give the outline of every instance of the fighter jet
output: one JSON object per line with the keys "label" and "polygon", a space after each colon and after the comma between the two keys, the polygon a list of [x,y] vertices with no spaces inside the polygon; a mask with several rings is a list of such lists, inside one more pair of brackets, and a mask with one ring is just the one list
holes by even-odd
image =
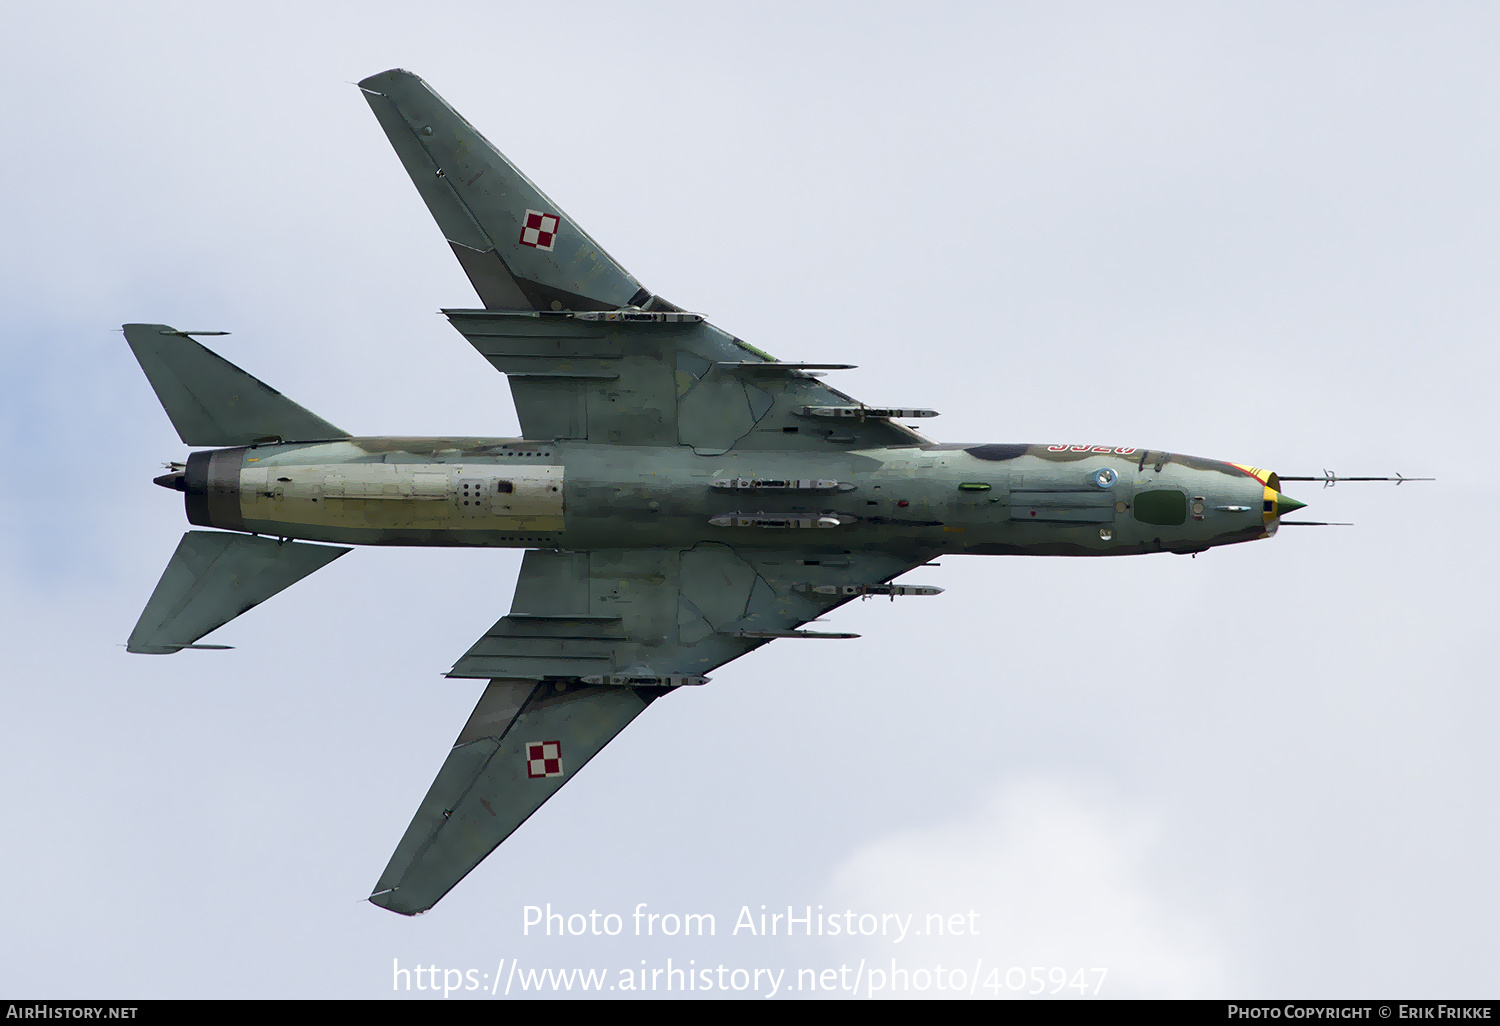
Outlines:
{"label": "fighter jet", "polygon": [[942,589],[894,580],[944,554],[1097,556],[1192,552],[1269,537],[1300,503],[1282,494],[1277,474],[1255,467],[1112,443],[936,444],[905,424],[933,410],[861,403],[823,380],[846,365],[784,362],[649,291],[418,76],[392,69],[359,82],[359,88],[484,305],[443,311],[456,330],[510,381],[522,438],[352,437],[202,346],[192,333],[161,324],[125,324],[127,340],[190,454],[155,482],[185,493],[186,532],[127,642],[129,652],[162,654],[223,646],[200,643],[212,631],[360,545],[512,547],[526,549],[510,609],[447,672],[488,682],[368,900],[406,916],[428,911],[649,705],[770,641],[855,638],[852,634],[805,629],[839,605],[864,596],[931,596]]}

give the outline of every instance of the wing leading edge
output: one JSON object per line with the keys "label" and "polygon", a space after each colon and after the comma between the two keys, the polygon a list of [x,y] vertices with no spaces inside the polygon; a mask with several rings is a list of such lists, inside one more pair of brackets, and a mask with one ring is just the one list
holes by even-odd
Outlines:
{"label": "wing leading edge", "polygon": [[880,554],[818,555],[788,551],[739,551],[713,543],[684,550],[527,551],[510,614],[498,621],[456,664],[448,675],[490,681],[369,898],[379,906],[411,916],[429,909],[556,792],[654,700],[683,684],[703,683],[703,674],[777,637],[820,636],[796,628],[920,563]]}
{"label": "wing leading edge", "polygon": [[[524,436],[535,439],[572,438],[619,444],[688,445],[706,455],[741,448],[840,450],[923,443],[924,437],[816,380],[805,365],[784,363],[653,294],[598,245],[581,227],[423,81],[409,72],[395,68],[364,79],[359,86],[418,191],[478,293],[486,309],[445,311],[456,328],[498,369],[508,374]],[[836,423],[807,411],[833,408],[856,414]]]}
{"label": "wing leading edge", "polygon": [[430,908],[539,808],[665,689],[593,686],[525,679],[492,679],[451,750],[369,899],[373,903],[400,914],[416,915]]}
{"label": "wing leading edge", "polygon": [[549,309],[602,310],[644,305],[654,298],[531,181],[420,78],[399,68],[368,77],[358,84],[412,180],[487,308],[535,310]]}
{"label": "wing leading edge", "polygon": [[[444,311],[457,329],[510,382],[524,436],[628,445],[684,445],[706,456],[736,449],[845,451],[926,441],[893,418],[929,414],[864,406],[818,380],[814,373],[834,366],[782,362],[649,292],[421,79],[395,69],[365,79],[359,86],[486,308]],[[510,614],[500,619],[454,666],[448,675],[490,682],[371,895],[374,904],[408,915],[429,909],[656,698],[778,637],[846,637],[796,629],[860,593],[898,594],[882,584],[925,560],[866,553],[836,556],[702,544],[689,548],[527,552]]]}

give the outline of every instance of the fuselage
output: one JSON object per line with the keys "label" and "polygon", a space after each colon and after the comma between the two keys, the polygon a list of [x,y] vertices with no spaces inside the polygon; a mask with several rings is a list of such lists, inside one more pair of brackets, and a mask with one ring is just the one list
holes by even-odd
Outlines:
{"label": "fuselage", "polygon": [[743,547],[1030,555],[1122,555],[1164,551],[1188,553],[1274,534],[1280,513],[1300,505],[1280,495],[1275,475],[1256,468],[1139,448],[1086,445],[946,444],[829,452],[739,451],[704,457],[687,448],[493,438],[350,438],[324,442],[257,445],[194,453],[173,486],[185,490],[188,517],[194,524],[286,538],[347,544],[465,546],[579,549],[691,546],[709,540]]}

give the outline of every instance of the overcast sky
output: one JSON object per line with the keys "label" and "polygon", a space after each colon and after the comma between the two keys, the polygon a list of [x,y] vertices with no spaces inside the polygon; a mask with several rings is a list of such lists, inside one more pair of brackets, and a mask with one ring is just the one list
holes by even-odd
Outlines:
{"label": "overcast sky", "polygon": [[[11,887],[0,924],[0,992],[17,997],[390,996],[394,967],[495,971],[683,967],[783,971],[781,997],[808,971],[863,966],[964,973],[980,994],[1014,995],[1015,968],[1089,972],[1104,996],[1495,997],[1500,964],[1493,540],[1497,291],[1500,274],[1500,15],[1489,4],[1281,4],[818,4],[46,4],[8,11],[0,52],[9,76],[0,198],[0,417],[7,480],[1,491],[0,871]],[[1422,474],[1434,484],[1288,486],[1314,520],[1354,521],[1202,554],[1099,560],[951,557],[904,580],[947,588],[941,597],[846,606],[827,625],[861,641],[773,644],[654,706],[433,911],[413,921],[363,903],[483,686],[439,676],[509,606],[518,553],[360,549],[214,635],[234,651],[128,657],[121,646],[185,527],[181,498],[150,483],[183,448],[117,330],[128,320],[234,332],[214,348],[328,420],[359,434],[516,434],[507,385],[435,311],[479,304],[352,81],[396,65],[421,74],[648,287],[784,359],[859,363],[834,383],[862,400],[943,410],[925,431],[944,441],[1090,442],[1156,447],[1299,473]],[[964,936],[766,938],[732,930],[742,907],[761,907],[965,919]],[[523,936],[525,906],[625,915],[620,937]],[[713,913],[714,938],[636,938],[628,914]]]}

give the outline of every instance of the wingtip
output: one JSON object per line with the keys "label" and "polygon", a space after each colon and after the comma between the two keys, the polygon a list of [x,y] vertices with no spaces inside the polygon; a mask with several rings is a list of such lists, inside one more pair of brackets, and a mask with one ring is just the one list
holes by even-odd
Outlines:
{"label": "wingtip", "polygon": [[392,68],[366,77],[355,84],[364,91],[379,94],[383,93],[381,87],[394,80],[405,79],[420,81],[420,77],[403,68]]}
{"label": "wingtip", "polygon": [[[394,899],[390,898],[400,888],[396,887],[391,887],[376,891],[363,900],[379,908],[410,918],[421,916],[430,910],[431,906],[417,909],[409,909],[396,907],[388,902]],[[383,897],[387,901],[378,901]]]}

